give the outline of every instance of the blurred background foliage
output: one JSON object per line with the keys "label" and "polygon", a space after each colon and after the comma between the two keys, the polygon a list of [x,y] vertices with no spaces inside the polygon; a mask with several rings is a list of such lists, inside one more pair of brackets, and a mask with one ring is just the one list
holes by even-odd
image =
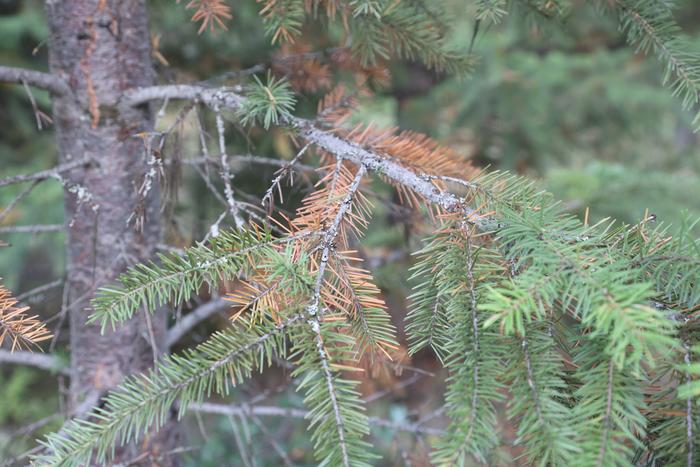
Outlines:
{"label": "blurred background foliage", "polygon": [[[356,118],[382,126],[398,126],[426,133],[469,156],[478,166],[509,170],[530,176],[561,200],[564,208],[581,216],[588,207],[592,221],[610,216],[626,222],[638,222],[647,209],[663,222],[678,223],[685,210],[694,218],[700,217],[700,147],[691,125],[692,116],[661,86],[662,68],[653,58],[641,56],[623,40],[614,17],[606,16],[584,0],[570,0],[561,15],[549,21],[539,10],[517,6],[497,25],[482,25],[473,44],[474,12],[470,1],[443,0],[455,27],[451,39],[461,51],[471,47],[479,63],[467,79],[438,75],[414,63],[390,63],[391,81],[363,102]],[[155,63],[163,82],[183,82],[208,79],[271,61],[280,51],[265,37],[255,0],[231,2],[234,17],[227,30],[199,35],[184,4],[168,0],[150,1]],[[3,226],[63,223],[62,188],[57,181],[46,181],[0,218],[0,239],[12,245],[0,249],[0,277],[17,295],[63,277],[63,233],[25,234],[2,233]],[[284,420],[262,427],[242,419],[204,416],[188,420],[189,444],[205,446],[189,461],[192,466],[244,465],[254,458],[258,465],[279,465],[272,446],[258,440],[278,440],[296,465],[311,463],[311,447],[299,420]],[[50,419],[33,435],[22,428],[61,409],[54,378],[33,370],[3,367],[0,372],[0,460],[30,448],[34,436],[55,428],[60,420]],[[0,173],[3,177],[51,168],[58,159],[51,126],[37,132],[34,113],[24,87],[0,84]],[[407,236],[412,219],[391,203],[376,203],[379,213],[368,232],[363,252],[396,316],[405,314],[406,270],[410,263],[408,252],[417,244]],[[35,0],[0,0],[0,64],[47,69],[47,35],[42,2]],[[185,167],[169,220],[168,243],[182,247],[203,237],[222,210],[199,176]],[[417,373],[367,383],[366,392],[386,391],[370,408],[371,414],[398,421],[423,415],[441,404],[440,378],[429,383]],[[230,154],[255,154],[289,159],[295,148],[281,131],[265,133],[254,130],[229,137]],[[427,447],[413,446],[413,438],[379,429],[374,440],[384,448],[386,465],[406,465],[409,451],[414,465],[422,465]],[[237,190],[251,199],[264,193],[276,168],[237,166],[235,182]],[[700,3],[693,0],[678,1],[677,18],[700,49]],[[337,46],[341,31],[308,23],[305,30],[306,49],[315,51]],[[53,323],[61,303],[60,287],[28,299],[36,312]],[[191,118],[178,135],[169,139],[169,152],[192,156],[199,152]],[[242,389],[250,394],[268,393],[269,404],[295,405],[294,395],[273,393],[281,381],[265,378]],[[312,115],[322,91],[300,95],[297,112]],[[0,189],[0,212],[28,186],[14,185]],[[289,212],[307,189],[303,181],[292,188],[287,203]],[[39,108],[50,115],[49,95],[32,89]],[[423,355],[411,363],[432,372],[432,356]],[[171,106],[161,122],[163,127],[177,119],[177,106]],[[380,199],[392,199],[392,191],[378,187]],[[544,3],[533,0],[522,0],[515,5]],[[65,333],[58,342],[59,348],[67,343]],[[506,449],[503,463],[512,462]]]}

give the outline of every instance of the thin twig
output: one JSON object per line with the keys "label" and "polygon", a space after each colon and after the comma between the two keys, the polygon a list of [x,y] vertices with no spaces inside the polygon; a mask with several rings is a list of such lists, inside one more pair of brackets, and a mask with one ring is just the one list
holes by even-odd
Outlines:
{"label": "thin twig", "polygon": [[[262,204],[271,204],[275,189],[279,189],[282,178],[290,174],[294,167],[305,153],[312,143],[308,143],[301,149],[291,161],[278,170],[277,175],[272,182],[271,186],[267,190],[262,199]],[[280,200],[282,197],[280,189]]]}
{"label": "thin twig", "polygon": [[47,291],[60,286],[63,282],[63,279],[58,279],[43,285],[37,287],[16,296],[16,301],[21,302],[35,295],[40,294]]}
{"label": "thin twig", "polygon": [[53,123],[52,119],[42,111],[39,108],[31,90],[26,80],[22,80],[22,84],[29,99],[33,110],[37,126],[37,128],[39,131],[43,130],[43,120],[50,124]]}
{"label": "thin twig", "polygon": [[390,387],[380,391],[378,391],[370,395],[365,399],[365,403],[370,404],[368,403],[374,402],[390,394],[394,391],[407,387],[415,383],[425,376],[419,373],[415,373],[409,379],[402,380]]}
{"label": "thin twig", "polygon": [[57,175],[85,165],[92,162],[92,158],[88,157],[65,163],[57,166],[53,168],[29,174],[18,175],[2,179],[0,179],[0,188],[7,185],[21,183],[31,181],[38,181],[45,180],[49,178],[56,178]]}
{"label": "thin twig", "polygon": [[[284,167],[289,165],[288,161],[271,157],[248,155],[232,155],[227,158],[230,163],[246,163],[262,165],[266,165],[280,167]],[[204,154],[202,156],[183,159],[182,163],[186,165],[205,165],[209,164],[218,165],[220,164],[220,160]],[[292,170],[313,172],[317,169],[313,166],[296,163],[292,168]]]}
{"label": "thin twig", "polygon": [[612,423],[611,419],[612,417],[613,393],[614,371],[614,363],[611,359],[608,363],[609,366],[608,370],[606,408],[602,422],[603,428],[601,435],[601,443],[596,464],[599,467],[604,464],[608,441],[608,436],[609,436]]}
{"label": "thin twig", "polygon": [[64,230],[64,224],[53,224],[43,225],[39,225],[34,225],[12,226],[0,227],[0,234],[29,234],[42,233],[59,232]]}
{"label": "thin twig", "polygon": [[472,345],[472,350],[474,361],[472,370],[473,374],[470,415],[468,424],[469,430],[465,438],[465,443],[470,442],[476,423],[478,404],[480,368],[480,352],[478,310],[478,302],[476,288],[476,282],[473,271],[474,263],[472,238],[471,232],[466,229],[470,228],[466,225],[462,227],[466,233],[467,253],[467,275],[470,297],[470,302],[472,327],[471,331]]}
{"label": "thin twig", "polygon": [[529,341],[524,337],[521,342],[524,358],[526,365],[527,383],[532,395],[534,401],[536,414],[541,426],[541,429],[546,429],[546,423],[542,414],[539,396],[535,381],[529,349]]}
{"label": "thin twig", "polygon": [[239,208],[233,195],[233,190],[231,184],[232,176],[228,162],[228,157],[226,149],[225,136],[225,130],[224,121],[218,106],[215,110],[221,165],[221,170],[220,174],[223,181],[225,194],[230,213],[234,220],[237,229],[242,229],[245,223],[240,214]]}
{"label": "thin twig", "polygon": [[155,366],[158,361],[158,357],[160,350],[157,345],[154,331],[152,321],[150,317],[150,313],[143,313],[145,318],[147,326],[147,334],[149,343],[152,351],[153,365]]}
{"label": "thin twig", "polygon": [[0,213],[0,221],[10,214],[17,204],[28,195],[32,192],[35,187],[42,181],[40,180],[35,180],[33,183],[26,187],[8,203],[4,209]]}
{"label": "thin twig", "polygon": [[53,352],[58,342],[60,334],[66,319],[68,315],[68,309],[70,290],[70,281],[66,280],[62,292],[61,309],[58,316],[59,321],[55,327],[55,331],[49,347],[49,351]]}
{"label": "thin twig", "polygon": [[267,428],[257,416],[251,416],[251,419],[253,422],[263,434],[267,443],[274,449],[276,453],[282,460],[285,466],[290,467],[294,467],[294,464],[289,457],[284,449],[277,443],[272,435]]}

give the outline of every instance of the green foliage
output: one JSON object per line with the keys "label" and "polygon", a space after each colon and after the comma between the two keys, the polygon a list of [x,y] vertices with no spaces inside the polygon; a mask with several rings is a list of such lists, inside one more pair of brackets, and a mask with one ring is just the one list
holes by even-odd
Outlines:
{"label": "green foliage", "polygon": [[[421,61],[426,65],[439,71],[464,72],[472,66],[469,58],[453,51],[448,47],[446,39],[449,23],[445,18],[443,9],[437,8],[422,0],[395,2],[383,0],[351,0],[345,5],[341,2],[329,2],[297,0],[264,0],[261,11],[267,35],[272,37],[272,43],[280,41],[293,42],[302,35],[302,28],[307,15],[316,18],[324,11],[331,24],[342,15],[342,27],[351,31],[349,45],[355,56],[366,66],[376,65],[380,61],[394,57]],[[491,8],[484,5],[483,14],[488,15],[498,15],[502,13],[503,2],[499,2]],[[346,14],[347,5],[350,15]]]}
{"label": "green foliage", "polygon": [[[699,102],[700,84],[700,55],[692,50],[683,35],[673,16],[669,3],[658,0],[618,0],[614,2],[621,12],[621,25],[631,43],[638,45],[640,49],[646,52],[653,51],[666,66],[666,72],[664,76],[664,84],[669,86],[673,94],[680,98],[685,108],[692,109]],[[700,123],[700,114],[696,114],[695,123],[696,129]]]}
{"label": "green foliage", "polygon": [[480,0],[476,2],[477,10],[476,17],[478,20],[482,20],[497,24],[507,13],[507,4],[506,0]]}
{"label": "green foliage", "polygon": [[453,52],[446,42],[444,25],[434,12],[421,2],[403,2],[399,3],[387,3],[381,14],[369,13],[357,15],[352,25],[353,29],[352,50],[365,65],[373,65],[381,60],[390,58],[392,55],[414,61],[420,61],[431,68],[452,73],[466,73],[471,69],[472,63],[469,57]]}
{"label": "green foliage", "polygon": [[372,15],[381,18],[381,14],[385,1],[381,0],[351,0],[350,5],[353,9],[353,16],[368,15]]}
{"label": "green foliage", "polygon": [[483,329],[484,314],[477,308],[484,287],[491,281],[497,279],[500,271],[499,258],[495,252],[476,246],[471,233],[458,230],[447,235],[439,236],[434,246],[442,250],[439,255],[434,253],[425,257],[425,261],[441,269],[435,272],[437,289],[433,300],[444,299],[446,304],[447,323],[437,331],[443,334],[443,351],[446,355],[446,366],[450,371],[449,384],[446,396],[446,407],[452,421],[445,437],[438,442],[432,460],[440,465],[465,465],[471,458],[487,463],[492,449],[499,443],[496,427],[497,413],[496,404],[503,400],[503,382],[498,379],[504,369],[502,362],[505,352],[501,339],[491,330]]}
{"label": "green foliage", "polygon": [[[474,459],[488,463],[498,442],[497,404],[508,401],[508,416],[517,426],[518,440],[532,463],[566,465],[576,458],[590,463],[621,464],[645,447],[646,434],[679,429],[666,418],[657,424],[659,414],[651,410],[668,402],[646,403],[644,389],[656,376],[656,368],[670,365],[693,374],[694,366],[678,366],[680,307],[672,313],[648,305],[662,301],[670,307],[692,305],[696,295],[698,249],[687,235],[689,224],[673,242],[664,229],[648,229],[644,223],[614,227],[609,223],[586,226],[559,211],[546,194],[536,194],[528,181],[497,173],[476,178],[472,185],[471,201],[490,205],[497,214],[498,232],[477,235],[465,221],[449,220],[419,253],[414,278],[419,279],[408,329],[412,353],[428,346],[434,349],[450,372],[445,404],[453,423],[436,445],[433,460],[440,465],[464,465]],[[284,281],[284,289],[299,297],[276,319],[266,313],[244,318],[193,351],[167,358],[147,376],[133,378],[107,397],[106,407],[97,411],[95,422],[75,421],[45,442],[51,453],[36,458],[37,465],[52,465],[60,460],[76,466],[91,460],[95,446],[98,461],[107,459],[115,443],[128,443],[149,427],[163,424],[170,406],[177,401],[180,412],[213,392],[221,394],[250,375],[253,369],[269,365],[273,356],[288,356],[297,365],[293,375],[304,392],[317,459],[327,465],[368,465],[374,457],[364,437],[369,433],[368,421],[354,381],[344,375],[352,371],[367,346],[358,345],[357,339],[393,340],[385,318],[370,322],[370,328],[355,327],[351,318],[326,320],[315,311],[335,304],[323,300],[319,308],[311,307],[315,296],[308,258],[290,245],[275,248],[269,232],[224,234],[210,250],[196,245],[185,257],[214,261],[213,252],[227,255],[227,264],[235,251],[258,255],[255,264],[269,281]],[[201,274],[180,265],[142,276],[144,284],[177,271],[200,286],[204,279],[192,279],[190,274]],[[655,251],[662,256],[674,251],[688,257],[683,267],[669,270],[666,262],[653,260]],[[142,297],[111,310],[116,316],[137,308],[150,299]],[[151,303],[166,297],[184,297],[178,288],[151,299]],[[660,437],[657,456],[675,441]],[[693,383],[682,388],[678,397],[693,397]],[[157,294],[158,287],[144,288],[148,293]],[[107,322],[119,322],[105,311]]]}
{"label": "green foliage", "polygon": [[[634,232],[614,229],[602,224],[587,229],[574,219],[557,215],[556,208],[541,206],[538,211],[508,214],[509,224],[499,232],[500,241],[514,246],[507,252],[507,258],[528,269],[525,273],[507,281],[491,291],[482,308],[495,313],[485,325],[498,322],[505,334],[523,334],[527,323],[543,319],[559,300],[583,326],[591,330],[591,336],[608,336],[606,351],[618,367],[631,366],[633,373],[639,373],[642,360],[651,361],[654,353],[672,348],[674,330],[671,321],[660,312],[646,305],[653,296],[651,284],[645,283],[642,269],[637,277],[632,261],[609,247],[633,241]],[[582,241],[570,241],[569,238],[586,239]]]}
{"label": "green foliage", "polygon": [[278,79],[268,74],[267,84],[263,84],[257,76],[253,76],[257,84],[247,93],[247,98],[244,104],[240,109],[238,113],[240,119],[243,124],[260,123],[267,130],[272,125],[276,125],[290,117],[295,105],[296,99],[286,79]]}
{"label": "green foliage", "polygon": [[[645,210],[661,219],[674,225],[679,225],[684,222],[683,210],[687,210],[690,217],[695,218],[700,217],[700,178],[694,175],[692,170],[683,169],[657,170],[651,167],[637,168],[619,163],[593,162],[579,168],[560,168],[547,171],[544,185],[559,198],[566,199],[565,207],[571,212],[583,216],[587,207],[591,219],[598,220],[607,217],[630,223],[634,222],[643,217]],[[689,234],[698,233],[697,226]],[[615,199],[616,203],[610,203],[610,199]]]}
{"label": "green foliage", "polygon": [[[411,279],[421,280],[414,287],[414,293],[410,296],[412,306],[407,316],[408,320],[407,333],[411,339],[409,350],[412,355],[427,347],[434,351],[442,363],[446,360],[450,335],[446,332],[449,328],[449,319],[446,308],[448,298],[440,295],[437,270],[433,269],[436,264],[450,264],[443,261],[450,252],[439,239],[434,239],[416,254],[419,259],[413,269]],[[437,261],[429,261],[434,254]]]}
{"label": "green foliage", "polygon": [[250,376],[254,369],[261,369],[270,364],[273,356],[285,356],[287,328],[302,322],[301,316],[290,313],[289,318],[278,324],[269,321],[258,323],[242,319],[236,326],[215,334],[194,350],[187,350],[181,355],[166,356],[149,374],[134,376],[106,396],[104,408],[96,408],[94,415],[95,421],[77,419],[68,422],[58,434],[49,435],[43,443],[49,451],[33,458],[33,464],[40,466],[87,466],[91,461],[106,462],[114,452],[115,445],[127,443],[139,437],[151,427],[158,428],[166,422],[173,403],[177,402],[180,416],[184,413],[190,403],[201,401],[213,393],[226,394],[231,386],[239,383]]}
{"label": "green foliage", "polygon": [[514,338],[510,347],[512,356],[508,370],[509,391],[512,396],[509,401],[509,417],[518,422],[518,442],[524,444],[527,458],[537,460],[539,465],[570,465],[582,451],[576,440],[577,427],[572,417],[571,404],[573,399],[570,388],[567,384],[562,358],[557,347],[555,334],[556,328],[551,321],[528,326],[520,338]]}
{"label": "green foliage", "polygon": [[[473,204],[491,203],[489,207],[499,213],[500,227],[495,235],[497,250],[489,250],[487,237],[472,237],[461,227],[461,239],[441,232],[420,254],[415,276],[420,277],[408,328],[413,352],[431,345],[439,356],[450,355],[446,365],[451,371],[446,404],[455,421],[444,441],[437,444],[434,460],[441,465],[465,464],[471,458],[488,463],[496,444],[493,404],[508,387],[509,415],[518,428],[518,444],[522,444],[531,463],[542,465],[568,465],[575,459],[588,459],[582,464],[624,464],[645,444],[647,427],[657,416],[645,401],[644,388],[676,362],[682,345],[677,334],[682,321],[672,308],[689,310],[687,298],[697,294],[698,264],[690,265],[698,255],[687,235],[690,226],[684,223],[678,237],[667,236],[666,229],[649,227],[644,223],[614,227],[608,222],[588,227],[563,213],[546,196],[533,194],[526,183],[521,190],[509,190],[501,203],[498,175],[477,180]],[[658,259],[666,256],[665,249],[684,249],[677,269],[656,272],[669,264]],[[670,273],[681,292],[667,290]],[[436,334],[429,325],[442,323]],[[653,306],[662,300],[670,309]]]}
{"label": "green foliage", "polygon": [[172,254],[159,256],[159,261],[146,264],[139,264],[119,277],[120,288],[105,287],[99,291],[92,303],[94,311],[90,321],[101,323],[103,330],[110,324],[112,328],[132,317],[137,310],[144,308],[151,314],[157,307],[169,302],[180,303],[187,301],[205,285],[210,287],[217,286],[219,281],[237,277],[243,268],[260,258],[270,256],[272,244],[289,240],[274,240],[268,231],[244,230],[224,233],[212,239],[208,244],[200,244],[188,249],[185,255]]}
{"label": "green foliage", "polygon": [[655,246],[643,244],[637,254],[638,258],[634,264],[644,268],[645,272],[651,276],[657,291],[664,303],[671,303],[683,309],[695,309],[700,303],[700,286],[695,275],[699,264],[698,259],[700,255],[700,243],[694,233],[698,221],[691,222],[686,216],[675,233],[668,227],[661,225],[652,231],[654,236],[663,239]]}
{"label": "green foliage", "polygon": [[575,349],[575,363],[578,367],[576,375],[583,382],[573,395],[579,400],[574,409],[574,424],[580,428],[577,441],[581,451],[579,459],[582,465],[625,465],[633,456],[634,450],[642,447],[647,422],[643,413],[646,408],[642,387],[637,379],[628,372],[622,370],[610,359],[601,342],[592,339],[590,344]]}
{"label": "green foliage", "polygon": [[293,41],[295,37],[301,34],[301,30],[305,16],[304,2],[299,0],[265,0],[265,5],[261,11],[263,17],[266,34],[272,37],[272,43],[287,41]]}

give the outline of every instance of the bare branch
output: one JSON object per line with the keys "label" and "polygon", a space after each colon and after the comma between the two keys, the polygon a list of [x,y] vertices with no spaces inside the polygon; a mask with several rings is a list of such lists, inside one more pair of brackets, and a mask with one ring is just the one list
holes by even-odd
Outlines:
{"label": "bare branch", "polygon": [[12,184],[22,183],[32,181],[40,181],[56,177],[62,173],[92,162],[90,158],[85,158],[73,161],[62,164],[53,168],[29,174],[18,175],[2,179],[0,179],[0,187]]}
{"label": "bare branch", "polygon": [[[284,168],[289,166],[290,169],[300,171],[315,171],[314,167],[307,165],[295,163],[292,167],[289,161],[270,157],[250,155],[235,155],[227,157],[230,163],[247,163],[280,167]],[[211,157],[204,156],[202,157],[196,157],[182,160],[182,163],[188,165],[199,165],[208,164],[219,165],[221,161],[218,159]]]}
{"label": "bare branch", "polygon": [[22,84],[26,92],[28,99],[29,99],[33,109],[36,121],[37,127],[39,131],[43,130],[43,123],[45,122],[49,124],[53,122],[51,118],[42,111],[39,108],[31,90],[26,80],[22,80]]}
{"label": "bare branch", "polygon": [[20,84],[24,82],[35,87],[49,91],[56,95],[62,96],[71,93],[70,89],[67,83],[62,79],[52,74],[43,72],[14,67],[0,66],[0,82],[7,82]]}
{"label": "bare branch", "polygon": [[223,181],[226,199],[230,213],[234,220],[237,229],[241,230],[246,223],[241,216],[236,200],[234,198],[231,183],[232,176],[228,162],[228,157],[226,149],[225,136],[225,128],[224,121],[218,106],[215,107],[216,117],[216,124],[218,135],[220,158],[220,166],[221,170],[220,175]]}
{"label": "bare branch", "polygon": [[218,298],[196,308],[195,310],[186,315],[174,326],[168,331],[166,341],[166,346],[171,347],[175,344],[186,334],[203,321],[210,317],[231,308],[231,303],[222,298]]}
{"label": "bare branch", "polygon": [[[309,414],[307,411],[299,409],[273,406],[262,406],[239,404],[241,405],[231,405],[212,403],[201,403],[197,404],[190,404],[189,409],[204,413],[233,416],[254,417],[252,416],[265,417],[306,418]],[[404,424],[375,417],[368,417],[369,423],[374,426],[391,429],[398,431],[420,434],[434,435],[438,436],[444,433],[441,429],[425,427],[414,423],[408,424]]]}
{"label": "bare branch", "polygon": [[0,363],[5,363],[31,366],[45,370],[53,371],[66,376],[69,376],[69,370],[61,360],[55,356],[48,354],[37,353],[28,351],[19,351],[11,352],[0,348]]}
{"label": "bare branch", "polygon": [[30,225],[16,226],[0,227],[0,234],[16,234],[25,233],[29,234],[42,233],[46,233],[63,231],[65,227],[63,224],[48,224],[44,225],[40,224],[38,225]]}

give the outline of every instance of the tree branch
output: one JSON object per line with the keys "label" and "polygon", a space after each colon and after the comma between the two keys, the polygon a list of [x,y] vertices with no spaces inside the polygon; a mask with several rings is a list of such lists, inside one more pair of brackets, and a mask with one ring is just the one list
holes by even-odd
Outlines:
{"label": "tree branch", "polygon": [[62,79],[52,74],[43,72],[14,67],[0,66],[0,82],[21,83],[25,82],[35,87],[49,91],[54,94],[60,96],[68,94],[71,92],[67,83]]}
{"label": "tree branch", "polygon": [[[235,155],[233,156],[229,156],[228,161],[231,163],[246,163],[262,165],[266,165],[283,168],[288,167],[292,170],[300,171],[314,171],[315,167],[296,163],[292,167],[290,161],[269,157],[250,155]],[[200,165],[207,164],[220,165],[221,160],[216,158],[203,156],[202,157],[186,158],[181,161],[182,164],[189,165]]]}
{"label": "tree branch", "polygon": [[69,374],[69,369],[60,359],[53,355],[38,353],[27,351],[19,351],[11,352],[6,350],[0,349],[0,363],[5,363],[32,366],[38,368],[55,372],[68,376]]}
{"label": "tree branch", "polygon": [[[203,413],[245,417],[258,416],[262,416],[292,418],[305,418],[309,415],[308,411],[299,409],[273,406],[239,405],[231,405],[212,403],[200,403],[196,404],[190,404],[189,409]],[[368,420],[371,425],[390,429],[418,434],[424,434],[438,436],[444,434],[443,430],[435,428],[423,427],[416,423],[404,424],[375,417],[369,417]]]}
{"label": "tree branch", "polygon": [[[480,215],[476,210],[465,205],[463,201],[452,193],[439,190],[430,180],[429,176],[416,173],[390,158],[368,150],[353,142],[342,138],[330,132],[316,127],[312,121],[295,116],[283,122],[298,130],[300,135],[307,141],[336,156],[365,167],[409,188],[427,200],[450,212],[461,210],[468,222],[477,226],[480,230],[489,231],[496,230],[499,226],[495,220]],[[197,85],[167,85],[140,88],[126,92],[121,99],[120,105],[129,106],[139,105],[152,100],[165,99],[179,99],[199,101],[212,108],[227,108],[234,111],[240,109],[246,98],[238,94],[240,87],[212,89]]]}
{"label": "tree branch", "polygon": [[0,234],[20,234],[22,233],[27,234],[46,233],[63,231],[66,227],[62,224],[40,224],[36,225],[26,225],[16,226],[0,227]]}
{"label": "tree branch", "polygon": [[214,315],[226,310],[232,306],[230,302],[222,298],[218,298],[198,307],[193,311],[184,316],[179,322],[168,331],[166,339],[166,346],[169,348],[175,344],[186,334],[203,321]]}

